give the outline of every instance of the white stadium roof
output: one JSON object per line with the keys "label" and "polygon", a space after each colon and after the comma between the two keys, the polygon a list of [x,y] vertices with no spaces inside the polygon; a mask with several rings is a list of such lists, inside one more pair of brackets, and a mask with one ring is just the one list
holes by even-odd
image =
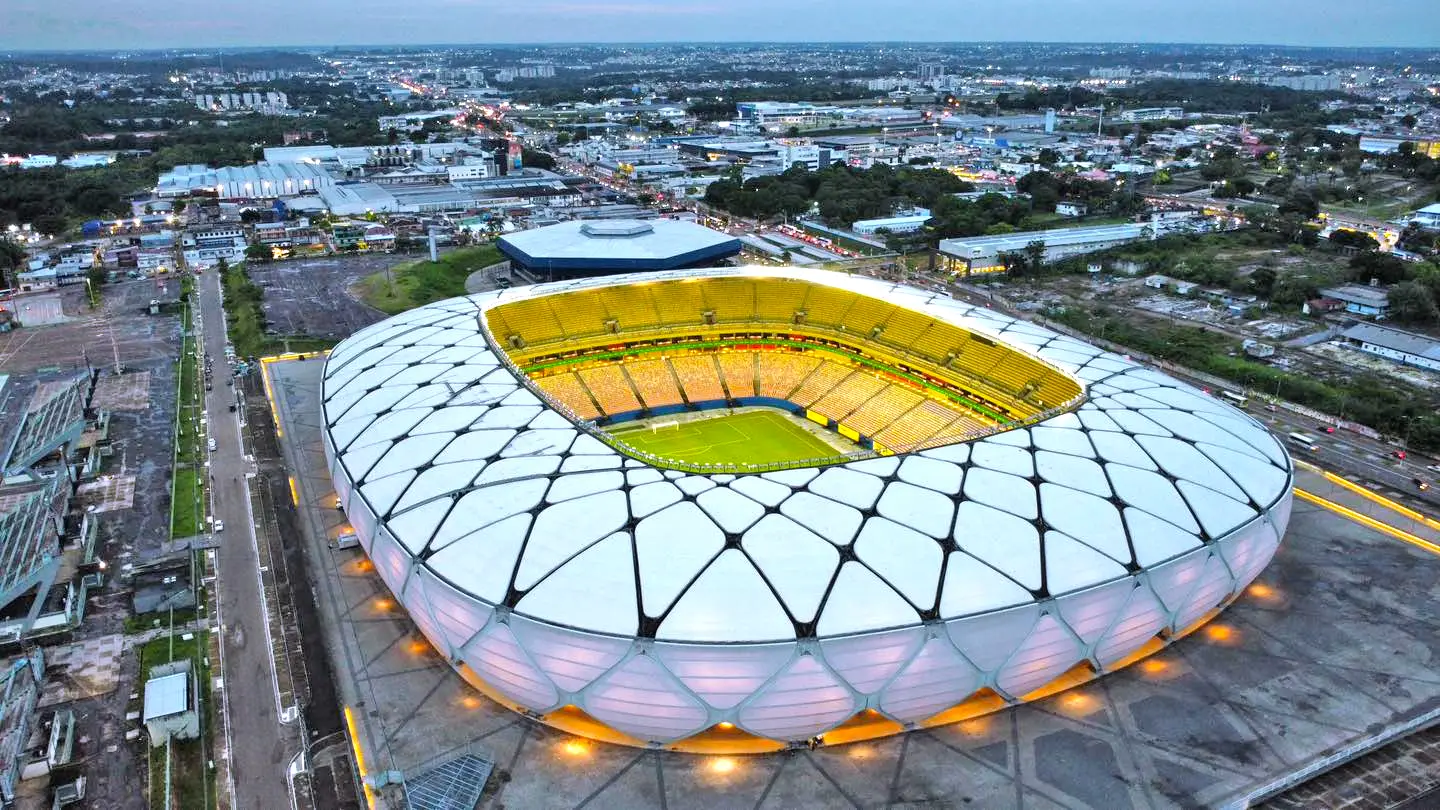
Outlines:
{"label": "white stadium roof", "polygon": [[[1015,700],[1085,660],[1100,670],[1128,655],[1161,631],[1187,627],[1245,587],[1269,562],[1288,523],[1292,478],[1288,453],[1263,426],[1241,412],[1179,381],[1083,342],[938,295],[868,279],[768,267],[651,273],[561,282],[440,302],[393,317],[344,340],[327,359],[323,392],[326,455],[340,500],[377,569],[431,641],[493,693],[537,712],[572,703],[639,740],[675,741],[726,720],[762,737],[803,740],[871,707],[903,723],[922,721],[984,686]],[[525,297],[640,281],[731,275],[801,278],[896,302],[1042,358],[1082,380],[1089,397],[1077,410],[974,442],[830,466],[746,475],[699,475],[660,469],[624,456],[576,426],[532,392],[480,332],[478,312]]]}

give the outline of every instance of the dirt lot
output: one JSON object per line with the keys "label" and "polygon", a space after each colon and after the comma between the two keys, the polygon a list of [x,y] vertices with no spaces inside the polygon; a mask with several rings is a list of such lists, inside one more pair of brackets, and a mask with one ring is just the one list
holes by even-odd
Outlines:
{"label": "dirt lot", "polygon": [[179,345],[179,319],[173,314],[150,316],[146,308],[152,299],[175,299],[178,280],[170,279],[164,291],[152,280],[128,281],[105,285],[100,308],[92,311],[86,299],[83,285],[66,287],[60,293],[67,322],[22,328],[0,335],[0,368],[16,373],[46,368],[72,368],[85,366],[87,359],[93,366],[113,366],[117,354],[121,364],[127,367],[148,367],[157,362],[173,360]]}
{"label": "dirt lot", "polygon": [[307,259],[250,267],[249,274],[253,282],[264,290],[264,310],[268,321],[267,332],[277,335],[302,335],[330,338],[341,338],[384,318],[384,314],[360,303],[350,295],[349,288],[359,279],[413,258],[399,255],[368,255]]}

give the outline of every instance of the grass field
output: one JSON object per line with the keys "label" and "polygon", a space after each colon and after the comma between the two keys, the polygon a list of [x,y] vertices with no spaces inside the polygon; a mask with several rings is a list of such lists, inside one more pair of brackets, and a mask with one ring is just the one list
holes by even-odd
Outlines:
{"label": "grass field", "polygon": [[441,256],[439,262],[431,262],[425,258],[397,265],[388,272],[382,272],[369,276],[357,283],[356,288],[365,303],[388,314],[396,314],[431,302],[465,294],[465,280],[475,271],[499,262],[505,258],[495,246],[487,244],[454,250]]}
{"label": "grass field", "polygon": [[730,416],[709,418],[652,431],[648,422],[611,431],[617,438],[644,452],[685,462],[708,464],[753,463],[760,464],[787,461],[837,457],[841,454],[832,446],[793,423],[779,412],[751,411]]}

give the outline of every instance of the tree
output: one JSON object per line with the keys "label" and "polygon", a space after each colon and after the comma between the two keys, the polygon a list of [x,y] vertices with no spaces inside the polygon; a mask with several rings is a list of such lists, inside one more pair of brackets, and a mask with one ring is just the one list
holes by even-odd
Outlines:
{"label": "tree", "polygon": [[1384,284],[1393,284],[1410,279],[1410,264],[1393,255],[1376,251],[1364,251],[1354,256],[1349,263],[1351,280],[1359,282],[1367,282],[1373,278]]}
{"label": "tree", "polygon": [[0,283],[7,288],[14,289],[17,285],[16,274],[25,263],[26,251],[21,245],[7,238],[0,238]]}
{"label": "tree", "polygon": [[1277,278],[1277,273],[1273,268],[1266,266],[1261,266],[1251,273],[1248,282],[1250,290],[1260,297],[1268,299],[1272,294]]}
{"label": "tree", "polygon": [[1368,234],[1346,229],[1336,229],[1329,237],[1329,241],[1336,246],[1354,248],[1360,250],[1374,250],[1378,248],[1378,242]]}
{"label": "tree", "polygon": [[1407,129],[1414,129],[1419,121],[1414,114],[1406,114],[1400,119],[1400,123]]}
{"label": "tree", "polygon": [[1057,164],[1060,158],[1059,154],[1056,150],[1049,148],[1042,148],[1038,154],[1037,161],[1041,166],[1051,167]]}
{"label": "tree", "polygon": [[270,259],[274,256],[270,247],[259,242],[255,242],[247,246],[245,250],[245,256],[247,260],[256,261],[265,261]]}
{"label": "tree", "polygon": [[1306,220],[1315,219],[1319,213],[1319,203],[1312,194],[1306,191],[1297,191],[1288,195],[1281,203],[1278,208],[1278,214],[1295,214]]}
{"label": "tree", "polygon": [[87,287],[92,307],[98,306],[101,293],[101,287],[106,281],[107,273],[105,269],[98,265],[94,265],[86,273]]}
{"label": "tree", "polygon": [[546,170],[554,169],[556,162],[553,156],[547,153],[522,146],[522,165],[526,167],[540,168]]}
{"label": "tree", "polygon": [[1396,285],[1389,290],[1389,313],[1391,318],[1402,323],[1418,325],[1432,325],[1440,321],[1440,307],[1437,307],[1436,300],[1429,287],[1418,281],[1408,281]]}
{"label": "tree", "polygon": [[1023,251],[1028,265],[1029,272],[1036,275],[1040,273],[1044,266],[1046,254],[1046,248],[1045,243],[1041,240],[1035,240],[1028,243]]}
{"label": "tree", "polygon": [[1008,275],[1019,277],[1024,275],[1026,271],[1027,263],[1025,255],[1021,252],[1015,251],[1004,251],[997,254],[997,259],[1004,268],[1004,272]]}

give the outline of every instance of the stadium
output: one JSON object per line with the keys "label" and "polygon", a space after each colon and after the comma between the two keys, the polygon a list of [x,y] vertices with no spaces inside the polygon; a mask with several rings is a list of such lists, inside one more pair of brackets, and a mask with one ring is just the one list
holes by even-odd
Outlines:
{"label": "stadium", "polygon": [[469,683],[504,705],[575,734],[635,745],[739,753],[848,741],[959,721],[1062,690],[1138,660],[1200,626],[1243,590],[1274,556],[1289,519],[1294,475],[1286,450],[1251,417],[1181,382],[1080,341],[931,292],[843,274],[748,267],[652,272],[551,283],[442,301],[386,320],[341,342],[326,360],[322,397],[325,455],[341,507],[381,577],[429,641]]}

